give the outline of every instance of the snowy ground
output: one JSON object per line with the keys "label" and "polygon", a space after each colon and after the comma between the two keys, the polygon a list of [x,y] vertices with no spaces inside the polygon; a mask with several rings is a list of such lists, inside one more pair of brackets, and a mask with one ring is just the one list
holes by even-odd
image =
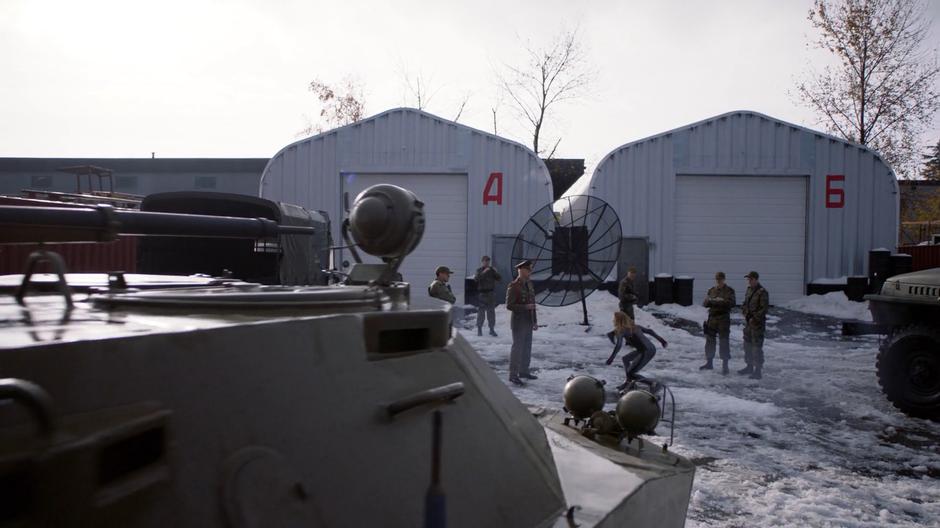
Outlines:
{"label": "snowy ground", "polygon": [[[827,296],[814,296],[789,305],[792,309],[773,308],[768,322],[764,379],[758,382],[733,374],[726,377],[715,371],[700,372],[704,343],[700,325],[706,316],[705,308],[668,305],[637,310],[638,322],[655,330],[668,341],[668,348],[660,350],[644,372],[670,385],[677,399],[676,444],[673,449],[693,460],[698,467],[687,522],[688,527],[810,526],[815,527],[887,527],[940,526],[940,425],[907,417],[895,411],[879,392],[874,371],[877,336],[841,337],[839,319],[800,312],[859,313],[858,304]],[[521,401],[560,409],[562,389],[569,374],[583,373],[605,380],[610,388],[623,381],[622,363],[603,365],[612,347],[603,334],[610,330],[610,318],[617,305],[616,298],[602,291],[586,299],[592,327],[581,326],[581,304],[559,308],[538,307],[541,327],[534,335],[533,366],[540,378],[523,387],[509,386]],[[510,339],[508,310],[497,308],[497,338],[476,336],[475,327],[461,331],[504,380],[507,376]],[[732,318],[732,369],[742,368],[740,312]],[[614,402],[617,396],[611,392],[607,401]],[[669,431],[660,425],[659,434]]]}
{"label": "snowy ground", "polygon": [[832,292],[827,294],[806,296],[786,303],[781,307],[800,312],[829,316],[849,320],[872,321],[872,317],[866,302],[854,302],[847,299],[843,292]]}

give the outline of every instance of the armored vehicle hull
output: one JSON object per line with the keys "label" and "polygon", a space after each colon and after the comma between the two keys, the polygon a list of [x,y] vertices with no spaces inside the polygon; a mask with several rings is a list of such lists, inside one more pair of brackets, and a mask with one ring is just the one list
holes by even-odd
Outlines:
{"label": "armored vehicle hull", "polygon": [[18,526],[118,526],[122,527],[207,526],[421,526],[432,467],[431,410],[443,411],[440,475],[448,526],[683,526],[695,468],[686,460],[652,445],[603,445],[587,439],[552,412],[533,417],[460,335],[451,336],[450,313],[439,306],[396,306],[381,288],[355,286],[291,288],[239,284],[209,287],[86,295],[70,311],[58,296],[30,296],[22,307],[11,297],[0,298],[0,364],[6,383],[0,395],[20,404],[0,406],[0,480],[16,504],[2,510],[0,520]]}
{"label": "armored vehicle hull", "polygon": [[[539,412],[542,422],[521,404],[460,335],[454,335],[448,305],[410,303],[408,284],[400,281],[398,267],[419,242],[424,229],[423,203],[409,190],[378,184],[361,193],[341,229],[356,263],[341,286],[264,286],[238,280],[246,277],[184,279],[116,272],[92,277],[69,275],[61,257],[44,249],[31,254],[24,276],[0,284],[20,283],[13,295],[0,298],[0,525],[72,527],[444,527],[683,526],[695,468],[688,461],[661,448],[608,433],[599,444],[555,414]],[[288,235],[315,236],[319,227],[276,224],[271,220],[144,212],[0,208],[0,242],[96,240],[103,234],[172,235],[249,238],[264,248]],[[56,275],[38,277],[33,273],[41,263],[51,263]],[[383,264],[363,264],[357,251],[382,257]],[[171,246],[160,258],[171,259],[184,246]],[[34,282],[33,290],[56,294],[25,295]]]}

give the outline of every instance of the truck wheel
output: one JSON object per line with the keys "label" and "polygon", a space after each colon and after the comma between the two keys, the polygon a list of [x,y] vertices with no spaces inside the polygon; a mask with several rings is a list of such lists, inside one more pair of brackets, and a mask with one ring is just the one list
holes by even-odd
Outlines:
{"label": "truck wheel", "polygon": [[892,404],[907,415],[940,421],[940,331],[917,325],[901,329],[890,338],[880,349],[877,360],[877,374],[879,383],[885,395]]}

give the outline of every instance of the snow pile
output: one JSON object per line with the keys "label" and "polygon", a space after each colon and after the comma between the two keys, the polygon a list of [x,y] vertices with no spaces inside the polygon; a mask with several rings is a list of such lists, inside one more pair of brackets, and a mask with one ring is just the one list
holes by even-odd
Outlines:
{"label": "snow pile", "polygon": [[873,321],[868,307],[868,303],[851,301],[841,292],[831,292],[823,295],[812,295],[796,299],[782,305],[784,308],[805,313],[827,316],[839,319],[850,320]]}
{"label": "snow pile", "polygon": [[812,281],[812,284],[823,285],[846,285],[848,281],[848,276],[842,276],[837,278],[818,278]]}
{"label": "snow pile", "polygon": [[771,403],[765,403],[757,402],[698,388],[680,388],[674,390],[675,396],[681,401],[696,401],[702,411],[713,413],[717,416],[724,415],[738,419],[745,417],[753,419],[762,418],[769,418],[777,415],[782,411]]}

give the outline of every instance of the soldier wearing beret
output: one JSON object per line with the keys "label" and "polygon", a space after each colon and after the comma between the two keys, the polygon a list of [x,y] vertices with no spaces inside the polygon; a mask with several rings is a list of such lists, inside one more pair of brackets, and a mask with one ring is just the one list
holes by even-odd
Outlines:
{"label": "soldier wearing beret", "polygon": [[725,283],[726,277],[724,272],[718,271],[715,276],[716,285],[710,288],[707,293],[703,305],[708,308],[708,317],[704,325],[704,330],[706,338],[705,345],[705,351],[706,363],[700,367],[700,370],[712,370],[716,346],[716,336],[718,343],[720,357],[722,361],[722,374],[727,375],[729,371],[730,349],[729,339],[730,329],[730,313],[736,302],[735,291]]}
{"label": "soldier wearing beret", "polygon": [[529,371],[533,331],[537,329],[537,322],[534,287],[529,279],[532,271],[532,261],[525,260],[515,266],[517,271],[517,278],[508,285],[506,296],[506,308],[512,312],[510,324],[513,338],[510,359],[509,381],[516,385],[524,385],[522,378],[533,380],[538,378]]}
{"label": "soldier wearing beret", "polygon": [[753,379],[761,379],[764,360],[763,346],[766,324],[766,317],[769,307],[769,295],[766,289],[760,284],[758,271],[751,271],[746,276],[749,285],[747,289],[742,309],[745,320],[743,339],[746,367],[738,371],[739,374],[748,375]]}
{"label": "soldier wearing beret", "polygon": [[428,288],[428,292],[431,297],[440,299],[452,304],[455,303],[456,299],[448,283],[451,271],[447,266],[440,266],[435,269],[436,278],[431,283]]}

